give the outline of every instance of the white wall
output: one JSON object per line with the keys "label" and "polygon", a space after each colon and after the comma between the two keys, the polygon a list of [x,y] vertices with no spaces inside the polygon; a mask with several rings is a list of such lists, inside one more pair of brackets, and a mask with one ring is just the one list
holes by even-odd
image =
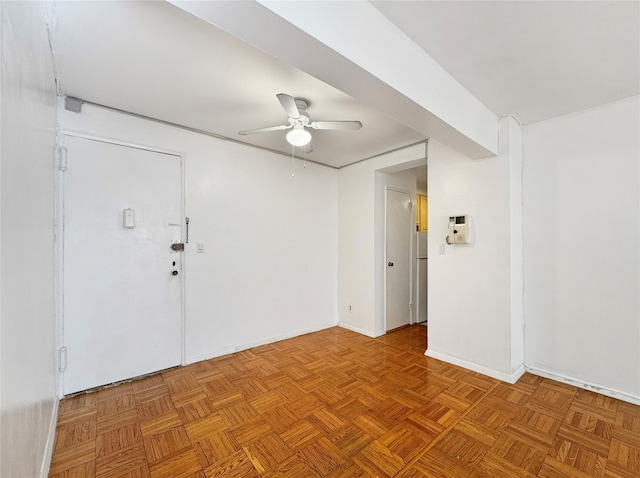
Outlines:
{"label": "white wall", "polygon": [[[186,159],[186,214],[190,219],[190,241],[186,248],[185,281],[186,299],[186,354],[188,363],[337,324],[337,169],[295,161],[295,177],[291,175],[291,158],[85,104],[81,115],[60,109],[61,128],[183,153]],[[204,244],[204,254],[196,253],[194,244],[199,241]]]}
{"label": "white wall", "polygon": [[[511,226],[520,227],[521,208],[518,185],[520,176],[521,148],[518,127],[513,119],[507,118],[501,124],[502,152],[499,156],[480,160],[472,160],[433,140],[428,143],[429,232],[428,255],[429,298],[428,303],[429,331],[429,345],[427,355],[466,367],[506,381],[514,381],[523,373],[521,311],[511,305],[522,291],[512,290],[512,281],[521,269],[521,255],[522,245],[517,236],[512,237]],[[464,245],[445,245],[449,215],[470,215],[471,243]],[[440,246],[444,246],[445,254],[440,253]]]}
{"label": "white wall", "polygon": [[534,369],[621,394],[622,398],[640,400],[639,214],[640,206],[639,168],[640,160],[640,96],[527,126],[525,130],[525,165],[524,174],[526,363]]}
{"label": "white wall", "polygon": [[45,25],[46,6],[39,2],[0,2],[2,65],[0,92],[1,100],[0,199],[1,243],[0,334],[1,338],[0,401],[0,476],[12,478],[46,476],[53,439],[57,408],[54,303],[54,157],[56,117],[54,76]]}
{"label": "white wall", "polygon": [[[425,162],[426,153],[424,142],[416,145],[379,156],[340,169],[338,177],[338,216],[339,254],[338,305],[339,325],[373,337],[384,334],[384,241],[385,185],[394,181],[392,173],[415,167]],[[412,190],[415,195],[415,179]],[[349,305],[353,307],[349,313]]]}

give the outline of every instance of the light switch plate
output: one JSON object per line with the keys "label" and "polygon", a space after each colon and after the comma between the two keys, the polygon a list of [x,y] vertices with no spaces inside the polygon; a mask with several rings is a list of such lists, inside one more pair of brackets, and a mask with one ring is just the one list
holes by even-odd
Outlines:
{"label": "light switch plate", "polygon": [[201,242],[197,242],[197,253],[204,253],[204,244]]}
{"label": "light switch plate", "polygon": [[123,227],[129,229],[133,229],[135,226],[135,210],[131,209],[132,208],[128,208],[123,210]]}

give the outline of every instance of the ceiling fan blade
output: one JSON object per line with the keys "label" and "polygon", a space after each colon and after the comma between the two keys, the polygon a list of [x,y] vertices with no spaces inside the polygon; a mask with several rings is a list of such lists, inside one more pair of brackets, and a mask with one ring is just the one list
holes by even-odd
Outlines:
{"label": "ceiling fan blade", "polygon": [[310,142],[308,143],[302,147],[304,153],[307,154],[312,152],[313,150],[312,143]]}
{"label": "ceiling fan blade", "polygon": [[295,102],[295,100],[292,96],[282,93],[276,95],[282,106],[289,117],[294,118],[299,118],[300,114]]}
{"label": "ceiling fan blade", "polygon": [[237,134],[244,135],[248,135],[257,133],[261,133],[275,131],[279,131],[291,128],[293,126],[291,125],[280,125],[278,126],[268,127],[249,130],[241,131]]}
{"label": "ceiling fan blade", "polygon": [[310,123],[310,126],[315,129],[328,130],[358,130],[362,127],[362,123],[359,121],[315,121]]}

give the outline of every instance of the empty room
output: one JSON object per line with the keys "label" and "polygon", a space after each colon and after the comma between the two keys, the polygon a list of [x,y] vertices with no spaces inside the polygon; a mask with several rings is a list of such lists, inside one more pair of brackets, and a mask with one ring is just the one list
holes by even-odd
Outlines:
{"label": "empty room", "polygon": [[1,478],[142,477],[597,477],[640,477],[640,1],[132,1],[0,1],[1,50],[0,117],[0,470]]}

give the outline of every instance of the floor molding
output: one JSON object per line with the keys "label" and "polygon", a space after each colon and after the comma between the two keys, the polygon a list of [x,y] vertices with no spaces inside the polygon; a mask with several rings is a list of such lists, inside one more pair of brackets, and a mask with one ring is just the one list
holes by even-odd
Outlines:
{"label": "floor molding", "polygon": [[636,405],[640,405],[640,397],[589,382],[548,370],[537,367],[526,365],[525,367],[526,371],[538,376],[546,378],[573,386],[617,399]]}
{"label": "floor molding", "polygon": [[516,382],[526,371],[524,365],[521,366],[511,373],[502,372],[471,362],[440,352],[429,349],[425,352],[426,356],[433,358],[468,369],[499,380],[512,384]]}
{"label": "floor molding", "polygon": [[245,343],[216,350],[208,353],[191,356],[186,357],[186,365],[226,355],[256,347],[288,339],[334,327],[339,324],[327,324],[319,326],[302,329],[292,332]]}
{"label": "floor molding", "polygon": [[338,322],[338,326],[351,331],[367,336],[371,338],[375,338],[379,336],[372,332],[368,330],[357,327],[344,322]]}
{"label": "floor molding", "polygon": [[498,371],[439,352],[428,349],[425,353],[426,356],[433,358],[471,370],[512,384],[518,381],[523,374],[527,372],[542,377],[614,398],[636,405],[640,405],[640,396],[636,396],[628,393],[613,389],[576,378],[541,368],[523,364],[510,374]]}

